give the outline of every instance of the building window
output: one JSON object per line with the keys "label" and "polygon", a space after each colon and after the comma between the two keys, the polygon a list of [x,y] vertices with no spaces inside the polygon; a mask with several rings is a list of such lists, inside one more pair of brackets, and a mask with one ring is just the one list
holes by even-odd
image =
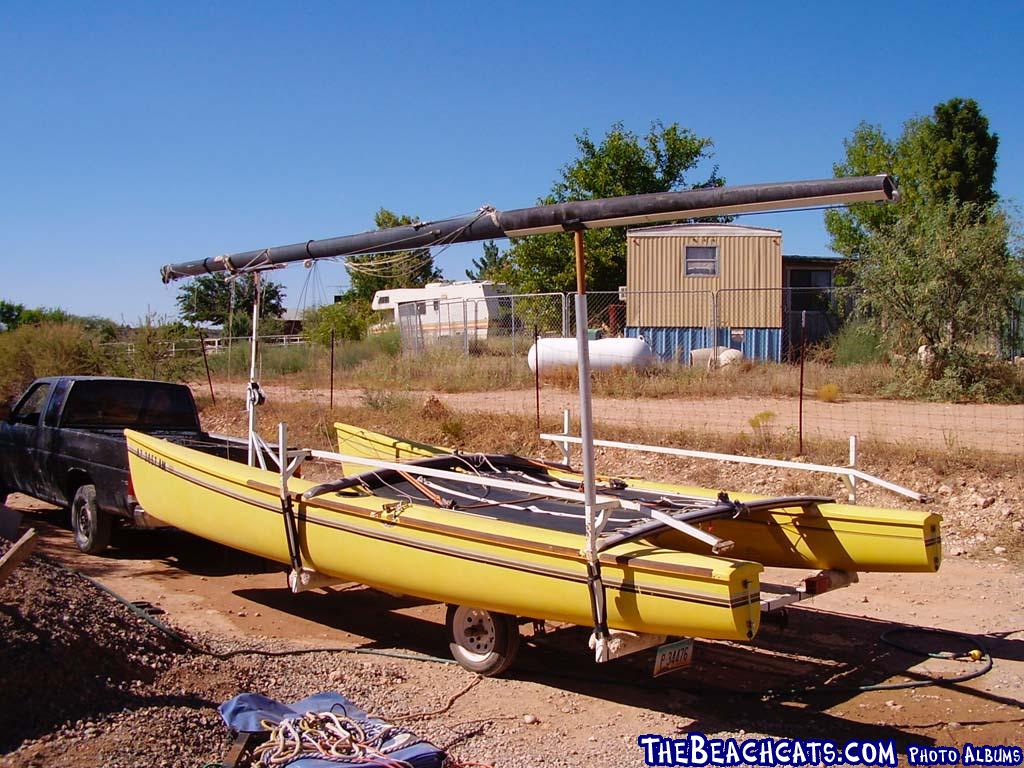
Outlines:
{"label": "building window", "polygon": [[794,311],[806,311],[821,312],[828,311],[830,290],[832,286],[832,272],[828,270],[792,268],[789,273],[790,301],[789,308]]}
{"label": "building window", "polygon": [[718,246],[685,246],[684,257],[684,276],[718,276]]}

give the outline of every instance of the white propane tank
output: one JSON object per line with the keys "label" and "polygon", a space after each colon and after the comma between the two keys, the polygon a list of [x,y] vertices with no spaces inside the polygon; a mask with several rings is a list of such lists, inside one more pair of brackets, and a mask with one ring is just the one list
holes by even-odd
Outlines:
{"label": "white propane tank", "polygon": [[[635,338],[604,338],[588,341],[591,370],[607,370],[618,366],[634,368],[641,368],[651,365],[655,360],[655,354],[651,348],[644,340]],[[537,372],[538,348],[540,361],[540,372],[544,373],[558,367],[577,367],[577,340],[573,338],[541,338],[529,349],[527,361],[531,371]]]}

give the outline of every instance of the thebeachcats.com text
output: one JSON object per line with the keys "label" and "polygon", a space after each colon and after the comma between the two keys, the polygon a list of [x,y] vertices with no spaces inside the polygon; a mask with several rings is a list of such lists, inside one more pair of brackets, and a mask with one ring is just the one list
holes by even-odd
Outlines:
{"label": "thebeachcats.com text", "polygon": [[[689,767],[716,766],[830,766],[838,764],[893,768],[899,764],[898,750],[892,740],[834,742],[829,740],[806,740],[781,738],[731,739],[710,738],[701,733],[690,733],[678,738],[647,734],[638,737],[637,742],[643,753],[643,762],[649,766],[684,766]],[[1024,752],[1019,745],[975,745],[968,743],[961,747],[920,745],[908,745],[905,750],[907,764],[911,766],[1020,766],[1024,761]]]}

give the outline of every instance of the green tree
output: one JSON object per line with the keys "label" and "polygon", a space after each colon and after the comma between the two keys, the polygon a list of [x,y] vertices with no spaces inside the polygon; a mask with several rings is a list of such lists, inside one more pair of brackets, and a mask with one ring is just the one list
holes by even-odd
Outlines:
{"label": "green tree", "polygon": [[481,258],[472,260],[473,270],[466,269],[466,277],[473,281],[492,280],[499,280],[508,261],[507,254],[501,252],[494,241],[485,241],[483,245],[483,252]]}
{"label": "green tree", "polygon": [[[344,296],[344,302],[355,301],[368,306],[376,291],[397,288],[423,287],[429,282],[440,279],[442,273],[436,268],[429,247],[389,253],[347,257],[345,264],[350,276],[351,286]],[[418,218],[395,213],[382,207],[375,215],[375,225],[380,230],[418,223]]]}
{"label": "green tree", "polygon": [[986,368],[984,354],[1002,331],[1012,305],[1024,287],[1021,253],[1008,247],[1010,229],[1005,215],[993,207],[983,212],[977,203],[961,204],[951,197],[947,202],[913,208],[901,216],[895,225],[869,240],[866,250],[855,266],[856,277],[864,292],[862,304],[892,348],[911,354],[921,342],[930,346],[929,379],[950,379],[962,393],[977,384]]}
{"label": "green tree", "polygon": [[[190,324],[207,323],[221,326],[231,336],[250,334],[252,306],[255,293],[255,282],[253,276],[243,276],[227,281],[220,274],[200,275],[180,288],[176,300],[181,318]],[[280,318],[284,313],[285,288],[279,284],[261,276],[260,283],[261,298],[259,315],[261,319]]]}
{"label": "green tree", "polygon": [[[598,144],[585,132],[576,137],[578,157],[562,168],[550,194],[537,201],[540,205],[625,195],[653,193],[724,185],[715,166],[708,177],[691,184],[686,175],[711,156],[714,142],[674,123],[666,127],[656,120],[644,136],[639,136],[616,123]],[[575,290],[575,262],[572,236],[564,232],[513,240],[506,254],[507,263],[496,275],[520,290],[531,292]],[[595,290],[612,290],[625,283],[626,228],[587,230],[584,236],[587,253],[587,276],[590,287]]]}
{"label": "green tree", "polygon": [[5,300],[0,300],[0,330],[8,331],[13,330],[18,327],[25,309],[24,304],[9,302]]}
{"label": "green tree", "polygon": [[971,209],[978,215],[985,215],[997,198],[994,188],[998,136],[990,131],[988,121],[975,100],[955,98],[936,105],[931,116],[908,120],[897,140],[890,140],[879,126],[861,123],[844,143],[845,159],[833,167],[835,177],[892,173],[898,181],[901,199],[898,205],[857,204],[843,210],[825,211],[825,223],[831,239],[830,249],[845,256],[856,258],[865,254],[871,239],[884,233],[907,215],[921,221],[917,208],[944,205],[950,198],[977,205]]}
{"label": "green tree", "polygon": [[[339,338],[360,338],[372,320],[371,301],[377,291],[398,288],[417,288],[442,278],[441,271],[436,268],[429,247],[410,250],[347,257],[345,263],[352,285],[323,316],[315,318],[319,328],[316,332],[321,336],[325,333],[329,336],[330,328],[334,327]],[[375,225],[380,230],[418,223],[418,218],[399,214],[381,207],[375,215]]]}
{"label": "green tree", "polygon": [[358,341],[364,336],[370,321],[370,316],[362,302],[352,301],[343,301],[338,303],[328,304],[307,310],[304,316],[303,335],[306,340],[326,346],[331,343],[333,330],[335,341]]}

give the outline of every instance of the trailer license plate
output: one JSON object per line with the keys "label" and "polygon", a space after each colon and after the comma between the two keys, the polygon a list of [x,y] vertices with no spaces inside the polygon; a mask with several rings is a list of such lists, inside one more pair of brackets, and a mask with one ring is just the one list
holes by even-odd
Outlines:
{"label": "trailer license plate", "polygon": [[693,638],[686,638],[675,642],[664,644],[658,647],[652,676],[656,677],[674,670],[690,666],[693,653]]}

